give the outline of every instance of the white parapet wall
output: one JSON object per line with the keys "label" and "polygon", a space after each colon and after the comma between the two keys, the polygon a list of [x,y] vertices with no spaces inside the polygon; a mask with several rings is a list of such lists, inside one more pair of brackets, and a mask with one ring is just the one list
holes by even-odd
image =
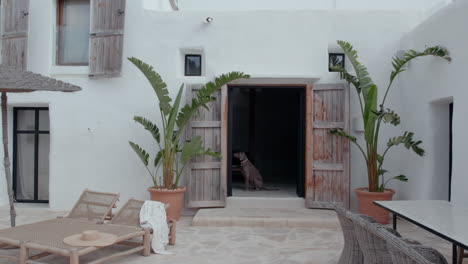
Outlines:
{"label": "white parapet wall", "polygon": [[[178,0],[181,11],[247,11],[270,10],[350,10],[369,11],[373,10],[413,11],[426,11],[431,12],[453,1],[450,0],[363,0],[291,0],[287,1],[281,0],[234,0]],[[161,0],[147,0],[155,3]]]}

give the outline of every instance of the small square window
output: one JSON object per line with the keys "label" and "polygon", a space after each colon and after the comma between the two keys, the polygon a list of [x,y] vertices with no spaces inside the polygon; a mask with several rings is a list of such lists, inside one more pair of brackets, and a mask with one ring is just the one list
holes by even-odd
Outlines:
{"label": "small square window", "polygon": [[345,55],[342,53],[330,53],[329,56],[329,72],[334,72],[336,71],[332,69],[332,67],[337,66],[341,66],[339,67],[345,68]]}
{"label": "small square window", "polygon": [[187,54],[186,56],[185,54],[185,76],[201,76],[202,74],[202,56],[200,55]]}

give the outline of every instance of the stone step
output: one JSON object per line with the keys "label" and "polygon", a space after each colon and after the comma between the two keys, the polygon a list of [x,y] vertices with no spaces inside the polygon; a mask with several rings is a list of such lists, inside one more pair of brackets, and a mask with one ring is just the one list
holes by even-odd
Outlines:
{"label": "stone step", "polygon": [[192,220],[192,226],[219,227],[228,227],[232,226],[245,227],[286,228],[311,228],[336,229],[340,226],[335,212],[331,210],[316,210],[301,208],[220,208],[216,209],[200,209]]}
{"label": "stone step", "polygon": [[299,209],[305,209],[305,201],[303,198],[295,197],[273,198],[267,197],[228,197],[226,203],[226,208],[280,208]]}

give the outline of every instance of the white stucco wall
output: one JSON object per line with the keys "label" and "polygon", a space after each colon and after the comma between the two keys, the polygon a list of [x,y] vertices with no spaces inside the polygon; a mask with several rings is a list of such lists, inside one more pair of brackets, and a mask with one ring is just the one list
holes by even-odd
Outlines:
{"label": "white stucco wall", "polygon": [[426,46],[439,44],[446,47],[450,50],[453,61],[449,63],[439,59],[425,58],[411,64],[408,71],[402,74],[398,85],[401,92],[400,102],[402,119],[402,123],[405,129],[412,130],[423,140],[428,151],[427,156],[423,159],[416,159],[409,153],[402,153],[401,158],[401,168],[411,176],[411,181],[403,187],[402,191],[404,198],[415,199],[447,199],[448,193],[448,104],[452,101],[454,102],[453,135],[453,168],[452,199],[457,202],[466,203],[468,196],[466,189],[468,185],[468,175],[466,171],[466,161],[468,145],[466,138],[467,123],[465,119],[468,113],[468,105],[464,102],[468,95],[467,83],[465,79],[465,75],[468,68],[468,38],[465,27],[468,23],[468,1],[462,0],[454,3],[448,7],[442,10],[404,37],[402,41],[402,48],[413,48],[422,49]]}
{"label": "white stucco wall", "polygon": [[[405,0],[312,0],[291,0],[287,1],[281,0],[238,0],[234,1],[230,0],[178,0],[180,9],[184,11],[198,11],[221,10],[226,11],[271,10],[357,10],[361,11],[368,10],[395,10],[400,11],[407,10],[432,12],[432,10],[437,9],[453,1],[450,0],[413,0],[409,1]],[[169,0],[146,0],[154,2],[164,2]]]}
{"label": "white stucco wall", "polygon": [[[390,59],[398,49],[401,37],[418,23],[421,12],[379,11],[276,11],[236,12],[156,12],[144,8],[141,0],[127,1],[124,57],[135,56],[153,65],[168,84],[172,96],[183,82],[202,83],[212,79],[214,75],[234,70],[243,71],[252,75],[283,76],[301,76],[320,77],[322,82],[337,82],[337,75],[328,73],[328,49],[336,47],[335,42],[339,38],[352,42],[359,51],[362,59],[369,67],[375,81],[383,87],[387,80],[390,69]],[[31,0],[28,68],[33,71],[64,80],[83,87],[83,91],[72,94],[50,93],[16,94],[10,96],[10,106],[49,104],[51,125],[50,182],[50,206],[54,209],[68,209],[84,188],[88,188],[122,193],[122,201],[132,196],[136,198],[147,198],[146,189],[151,183],[146,171],[128,145],[128,140],[132,139],[146,146],[151,146],[152,137],[131,119],[135,115],[144,115],[158,122],[155,96],[143,76],[128,62],[124,60],[122,77],[102,80],[89,80],[84,67],[65,68],[53,66],[55,13],[54,1]],[[205,55],[206,77],[183,77],[181,49],[202,49]],[[352,188],[363,186],[366,182],[365,171],[360,154],[352,146],[351,159]],[[352,109],[351,120],[360,114],[352,97]],[[208,25],[202,22],[208,16],[214,17],[214,22]],[[7,200],[2,189],[0,204],[5,204]],[[0,179],[0,186],[5,186],[3,175]],[[389,159],[389,164],[397,162],[397,158]]]}

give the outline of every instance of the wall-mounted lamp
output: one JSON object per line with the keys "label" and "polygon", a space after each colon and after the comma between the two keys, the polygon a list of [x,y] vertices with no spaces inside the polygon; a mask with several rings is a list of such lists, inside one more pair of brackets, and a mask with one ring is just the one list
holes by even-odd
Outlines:
{"label": "wall-mounted lamp", "polygon": [[203,21],[208,24],[212,23],[214,19],[212,17],[208,17]]}

